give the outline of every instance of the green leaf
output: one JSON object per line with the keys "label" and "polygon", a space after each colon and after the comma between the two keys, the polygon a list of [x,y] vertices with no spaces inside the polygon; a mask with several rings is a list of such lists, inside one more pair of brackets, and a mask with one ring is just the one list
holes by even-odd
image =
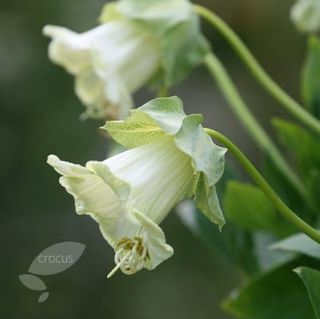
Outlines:
{"label": "green leaf", "polygon": [[295,264],[287,264],[283,266],[272,270],[255,277],[242,288],[238,291],[232,292],[229,298],[225,301],[223,306],[225,310],[239,319],[268,319],[272,318],[281,319],[310,319],[314,318],[310,303],[305,293],[303,286],[296,277],[292,270]]}
{"label": "green leaf", "polygon": [[231,223],[227,223],[222,232],[216,227],[212,227],[212,223],[195,207],[195,204],[191,199],[178,205],[176,210],[183,223],[192,231],[201,244],[203,244],[216,260],[226,266],[234,268],[235,266],[243,273],[250,275],[258,271],[258,267],[255,255],[253,249],[254,247],[251,234],[240,229],[235,225]]}
{"label": "green leaf", "polygon": [[319,118],[320,116],[320,40],[315,36],[310,36],[308,40],[308,49],[305,63],[303,71],[302,82],[302,95],[305,103],[309,110]]}
{"label": "green leaf", "polygon": [[316,206],[320,208],[320,196],[319,198],[320,190],[320,170],[316,170],[316,169],[310,172],[308,183],[308,186],[310,190],[311,195],[314,199]]}
{"label": "green leaf", "polygon": [[320,143],[319,139],[314,136],[305,129],[293,123],[278,119],[274,119],[273,124],[277,131],[281,143],[288,148],[291,153],[295,159],[298,167],[302,175],[308,174],[312,169],[316,169],[320,167]]}
{"label": "green leaf", "polygon": [[320,245],[308,237],[304,234],[297,234],[285,239],[275,243],[270,246],[271,249],[277,249],[281,250],[294,252],[299,253],[315,258],[320,259]]}
{"label": "green leaf", "polygon": [[292,231],[290,227],[276,211],[273,205],[264,194],[261,190],[254,186],[234,181],[230,181],[227,185],[226,192],[224,198],[224,207],[225,213],[228,219],[240,226],[244,229],[253,231],[262,230],[267,230],[278,236],[282,236],[286,235]]}
{"label": "green leaf", "polygon": [[[313,215],[314,213],[310,209],[305,200],[297,191],[284,175],[282,171],[275,165],[272,159],[266,153],[263,168],[263,174],[268,182],[283,201],[305,221],[312,221]],[[296,230],[294,228],[294,233]]]}
{"label": "green leaf", "polygon": [[307,187],[309,192],[308,203],[305,200],[300,202],[299,208],[294,206],[298,201],[298,198],[291,198],[287,201],[291,208],[299,213],[301,217],[308,221],[312,221],[315,209],[312,211],[307,207],[311,207],[315,208],[319,202],[319,198],[317,190],[319,186],[319,178],[318,173],[320,165],[320,142],[319,138],[299,125],[286,121],[278,119],[273,120],[273,124],[277,131],[281,144],[287,147],[296,165],[295,165]]}
{"label": "green leaf", "polygon": [[[224,264],[233,267],[237,267],[241,273],[246,274],[251,276],[259,270],[258,267],[253,238],[251,233],[240,228],[229,220],[225,226],[222,233],[217,227],[212,227],[212,223],[206,218],[204,214],[200,214],[200,211],[195,208],[195,203],[191,200],[181,203],[177,208],[178,214],[186,226],[190,228],[200,242],[207,247],[208,251],[213,254],[213,256]],[[240,178],[239,174],[235,167],[233,167],[233,163],[229,163],[225,168],[225,173],[217,185],[217,191],[222,195],[224,194],[227,182],[232,178]]]}
{"label": "green leaf", "polygon": [[259,271],[259,267],[255,252],[255,245],[251,233],[243,230],[231,222],[227,221],[227,223],[224,227],[222,232],[217,228],[212,226],[211,222],[202,214],[198,213],[196,218],[197,224],[196,235],[212,253],[214,258],[218,258],[233,268],[236,267],[242,274],[246,274],[247,276],[251,276]]}
{"label": "green leaf", "polygon": [[297,273],[304,283],[308,292],[309,297],[311,301],[313,308],[315,314],[317,319],[320,319],[320,272],[310,268],[306,267],[300,267],[293,270]]}
{"label": "green leaf", "polygon": [[253,234],[254,244],[254,251],[256,256],[260,271],[263,272],[268,271],[277,267],[296,258],[295,254],[289,252],[285,252],[277,250],[273,250],[268,247],[275,242],[275,237],[271,233],[263,232],[257,232]]}

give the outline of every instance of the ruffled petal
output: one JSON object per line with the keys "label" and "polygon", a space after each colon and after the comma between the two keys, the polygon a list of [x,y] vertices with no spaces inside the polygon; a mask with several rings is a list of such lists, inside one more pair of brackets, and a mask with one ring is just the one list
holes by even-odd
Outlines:
{"label": "ruffled petal", "polygon": [[52,41],[49,46],[49,56],[52,61],[64,67],[69,73],[73,74],[77,74],[82,70],[87,68],[90,64],[90,56],[89,52],[90,44],[85,38],[78,34],[66,28],[57,26],[46,25],[43,30],[44,35],[51,37]]}
{"label": "ruffled petal", "polygon": [[98,175],[84,167],[60,160],[59,158],[51,154],[48,158],[48,163],[59,173],[63,175],[59,180],[61,185],[74,197],[76,210],[77,214],[88,214],[101,225],[103,225],[104,234],[110,245],[114,246],[118,239],[114,237],[117,231],[119,222],[125,216],[125,210],[121,202],[111,187]]}
{"label": "ruffled petal", "polygon": [[146,259],[145,266],[147,269],[151,270],[158,266],[159,264],[172,256],[174,252],[173,248],[170,245],[166,244],[166,241],[164,233],[160,227],[144,214],[136,210],[133,213],[135,217],[141,224],[143,226],[145,241],[147,243],[147,247],[148,255],[149,259]]}

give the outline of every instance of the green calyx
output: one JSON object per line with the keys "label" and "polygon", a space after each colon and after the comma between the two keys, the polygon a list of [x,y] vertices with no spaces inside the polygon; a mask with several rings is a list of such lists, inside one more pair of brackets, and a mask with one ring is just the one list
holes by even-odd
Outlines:
{"label": "green calyx", "polygon": [[131,111],[131,115],[125,121],[108,121],[104,127],[114,140],[126,147],[133,148],[143,145],[152,143],[161,138],[169,138],[168,142],[174,142],[178,149],[189,156],[194,170],[194,179],[190,196],[194,197],[197,206],[209,220],[217,224],[221,228],[225,223],[216,192],[215,185],[220,179],[224,170],[224,157],[226,149],[218,146],[214,144],[209,136],[204,130],[201,124],[203,120],[202,115],[197,114],[189,115],[184,114],[182,101],[177,97],[170,97],[168,98],[158,98],[150,101],[139,108]]}

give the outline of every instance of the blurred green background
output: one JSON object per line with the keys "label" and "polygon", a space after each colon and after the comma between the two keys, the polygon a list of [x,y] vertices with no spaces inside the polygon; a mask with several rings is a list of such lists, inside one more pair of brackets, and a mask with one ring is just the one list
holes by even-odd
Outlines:
{"label": "blurred green background", "polygon": [[[175,214],[171,214],[163,224],[168,243],[174,247],[175,255],[152,272],[144,271],[129,277],[119,273],[107,281],[106,275],[113,266],[113,251],[103,239],[96,224],[88,217],[79,217],[75,214],[73,200],[58,184],[58,176],[46,163],[46,156],[52,153],[72,162],[81,163],[91,159],[102,160],[106,156],[108,141],[97,129],[102,123],[90,120],[85,122],[78,121],[83,108],[73,92],[73,79],[61,68],[50,63],[47,57],[48,40],[41,35],[41,28],[47,24],[58,24],[80,32],[94,27],[101,9],[105,2],[101,0],[2,0],[0,4],[0,171],[1,243],[0,318],[47,318],[128,318],[132,319],[185,318],[230,318],[219,309],[219,302],[240,282],[238,273],[205,248],[181,222]],[[289,9],[293,2],[288,0],[241,0],[214,0],[197,2],[212,8],[224,18],[245,41],[270,74],[292,95],[299,98],[299,72],[303,59],[305,43],[289,21]],[[183,83],[170,92],[179,95],[184,101],[187,113],[200,112],[205,115],[207,125],[223,132],[232,139],[259,165],[260,156],[255,145],[229,109],[205,69],[199,68]],[[18,275],[26,272],[34,257],[44,248],[61,241],[78,241],[88,246],[78,263],[63,273],[43,278],[49,287],[50,297],[44,304],[37,304],[39,293],[29,290],[19,282]],[[223,39],[205,23],[202,28],[235,80],[254,113],[259,117],[267,129],[271,131],[268,121],[270,117],[281,113],[276,103],[261,90]],[[148,90],[136,94],[137,107],[153,96]]]}

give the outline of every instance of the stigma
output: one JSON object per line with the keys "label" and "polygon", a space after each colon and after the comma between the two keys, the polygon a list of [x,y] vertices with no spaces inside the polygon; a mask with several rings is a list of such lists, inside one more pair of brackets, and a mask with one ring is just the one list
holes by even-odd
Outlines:
{"label": "stigma", "polygon": [[125,238],[121,239],[118,243],[116,247],[116,251],[114,259],[116,265],[113,270],[109,273],[107,277],[110,278],[119,268],[124,273],[128,275],[134,274],[142,269],[146,261],[149,257],[147,247],[144,243],[142,237],[134,237],[133,239]]}

